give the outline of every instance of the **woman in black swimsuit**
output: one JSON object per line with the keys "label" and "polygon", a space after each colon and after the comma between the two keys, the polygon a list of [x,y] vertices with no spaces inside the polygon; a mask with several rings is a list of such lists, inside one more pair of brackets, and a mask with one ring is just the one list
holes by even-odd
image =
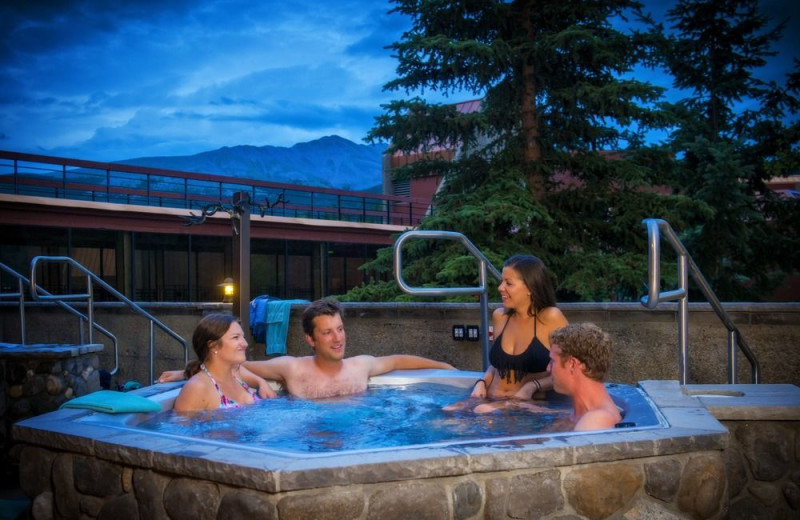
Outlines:
{"label": "woman in black swimsuit", "polygon": [[[544,264],[537,257],[530,255],[515,255],[506,260],[502,272],[502,280],[498,289],[502,299],[502,307],[495,310],[492,316],[493,330],[498,332],[489,354],[490,366],[482,378],[477,380],[472,390],[470,403],[474,404],[474,399],[511,399],[526,382],[533,381],[538,392],[552,388],[552,380],[546,369],[550,361],[549,338],[551,332],[569,324],[562,312],[556,307],[555,292]],[[446,409],[460,409],[464,404],[454,404]],[[489,411],[481,408],[474,411]]]}

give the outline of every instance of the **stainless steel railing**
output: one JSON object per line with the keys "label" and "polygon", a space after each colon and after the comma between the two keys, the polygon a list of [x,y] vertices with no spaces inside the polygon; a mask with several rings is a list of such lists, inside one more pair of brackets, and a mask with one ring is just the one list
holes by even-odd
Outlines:
{"label": "stainless steel railing", "polygon": [[[404,233],[396,240],[393,247],[394,271],[396,280],[400,289],[409,294],[427,296],[480,295],[480,331],[484,371],[489,367],[489,337],[488,296],[487,273],[491,273],[498,281],[502,278],[501,273],[494,267],[477,247],[462,234],[457,232],[413,230]],[[436,239],[459,240],[479,263],[479,287],[451,287],[443,288],[421,287],[411,287],[405,281],[402,274],[402,244],[412,239]]]}
{"label": "stainless steel railing", "polygon": [[[662,219],[643,219],[648,232],[648,267],[649,281],[648,294],[641,299],[643,305],[652,310],[662,301],[678,301],[679,378],[681,384],[687,384],[688,370],[688,283],[690,274],[713,309],[728,331],[728,383],[733,384],[737,382],[737,358],[736,353],[737,345],[751,365],[751,378],[753,383],[760,383],[760,367],[757,359],[723,307],[707,281],[670,225]],[[660,292],[660,245],[662,235],[678,254],[678,289]]]}
{"label": "stainless steel railing", "polygon": [[[35,300],[60,302],[85,300],[87,304],[87,322],[94,324],[94,284],[102,288],[128,307],[149,320],[149,352],[150,360],[149,381],[154,382],[155,338],[155,326],[160,329],[175,340],[182,344],[184,351],[184,363],[188,362],[188,344],[183,338],[134,302],[115,289],[91,271],[70,257],[58,256],[37,256],[31,260],[30,293]],[[86,275],[86,292],[69,294],[53,295],[46,291],[37,284],[38,265],[47,263],[61,263],[66,264]],[[88,342],[93,343],[93,327],[88,327]],[[118,349],[115,348],[116,363],[118,367]]]}
{"label": "stainless steel railing", "polygon": [[6,272],[16,279],[18,286],[18,290],[15,292],[8,292],[0,293],[0,299],[14,299],[18,301],[20,321],[20,340],[22,345],[26,344],[25,311],[24,288],[27,279],[9,267],[2,263],[0,263],[0,271]]}
{"label": "stainless steel railing", "polygon": [[[21,344],[25,345],[26,341],[25,305],[24,292],[24,287],[30,284],[30,280],[22,274],[18,273],[4,264],[0,263],[0,269],[12,275],[17,281],[19,285],[19,291],[15,293],[4,293],[0,294],[0,298],[9,297],[19,297],[20,326]],[[114,376],[119,370],[119,341],[115,335],[97,323],[93,321],[91,327],[107,337],[113,343],[115,364],[113,369],[109,373]],[[68,312],[79,318],[79,333],[80,341],[83,342],[84,338],[83,322],[88,322],[88,317],[70,305],[60,300],[55,300],[55,303]],[[51,296],[53,295],[42,288],[38,288],[42,295]]]}

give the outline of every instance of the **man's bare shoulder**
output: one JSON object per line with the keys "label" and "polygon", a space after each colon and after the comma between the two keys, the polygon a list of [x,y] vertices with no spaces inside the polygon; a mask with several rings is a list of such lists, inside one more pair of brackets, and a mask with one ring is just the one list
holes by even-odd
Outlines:
{"label": "man's bare shoulder", "polygon": [[575,426],[576,431],[596,430],[612,428],[621,420],[621,416],[616,407],[602,407],[590,411],[581,416]]}

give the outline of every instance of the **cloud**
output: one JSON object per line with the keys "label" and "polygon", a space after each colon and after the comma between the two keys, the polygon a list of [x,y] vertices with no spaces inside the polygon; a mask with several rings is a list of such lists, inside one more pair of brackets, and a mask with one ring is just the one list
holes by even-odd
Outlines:
{"label": "cloud", "polygon": [[0,79],[5,87],[0,95],[0,133],[4,134],[6,148],[100,159],[120,159],[135,155],[151,155],[148,149],[169,154],[171,148],[177,153],[241,144],[292,145],[297,138],[314,138],[335,133],[357,141],[366,134],[386,97],[379,87],[391,78],[394,64],[382,48],[399,32],[397,18],[386,15],[389,3],[376,3],[366,10],[361,0],[301,1],[297,2],[233,0],[108,2],[99,0],[67,2],[16,3],[0,6],[0,24],[6,35],[0,44]]}
{"label": "cloud", "polygon": [[[384,103],[403,94],[382,92],[382,86],[394,77],[397,64],[385,48],[410,28],[410,20],[398,14],[387,14],[393,5],[387,0],[364,2],[360,0],[259,0],[138,0],[134,2],[36,0],[0,3],[0,138],[5,149],[100,160],[113,160],[152,155],[178,155],[243,144],[287,146],[334,133],[357,142],[367,134]],[[769,13],[787,11],[788,1],[766,0]],[[787,33],[797,50],[797,16]],[[435,94],[431,101],[454,102],[463,99]]]}

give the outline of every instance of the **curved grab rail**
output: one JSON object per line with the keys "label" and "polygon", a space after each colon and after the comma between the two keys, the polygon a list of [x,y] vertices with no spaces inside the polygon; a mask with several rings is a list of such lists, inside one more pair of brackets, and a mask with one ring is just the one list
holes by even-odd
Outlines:
{"label": "curved grab rail", "polygon": [[6,272],[16,278],[18,285],[18,290],[15,292],[0,293],[0,299],[17,299],[19,308],[20,320],[20,337],[22,346],[26,344],[25,315],[24,286],[27,281],[26,278],[4,264],[0,262],[0,271]]}
{"label": "curved grab rail", "polygon": [[[88,321],[94,324],[94,309],[93,284],[94,282],[130,308],[149,320],[150,382],[154,381],[154,325],[159,328],[168,335],[183,345],[184,351],[184,363],[188,362],[188,345],[186,340],[131,300],[115,289],[91,271],[70,257],[58,256],[37,256],[32,259],[31,264],[30,291],[31,295],[35,300],[46,301],[83,300],[88,301]],[[38,286],[36,282],[37,267],[39,263],[47,263],[50,262],[55,263],[59,262],[68,264],[87,276],[87,293],[80,293],[61,295],[53,295]],[[92,343],[92,327],[89,327],[89,342]]]}
{"label": "curved grab rail", "polygon": [[[0,294],[0,297],[20,296],[20,324],[22,345],[26,343],[25,326],[24,301],[24,286],[30,284],[30,280],[24,276],[5,265],[0,262],[0,268],[13,276],[18,280],[20,288],[18,293],[8,293]],[[114,352],[115,366],[109,373],[114,376],[119,370],[119,341],[115,335],[94,321],[91,326],[110,339],[114,347]],[[88,322],[88,317],[68,304],[60,300],[55,300],[55,303],[68,312],[79,318],[81,324],[85,321]],[[46,296],[51,296],[53,295],[39,286],[40,293]],[[80,336],[83,340],[83,327],[81,325],[80,330]]]}
{"label": "curved grab rail", "polygon": [[[393,248],[393,263],[395,278],[401,290],[409,294],[429,296],[468,295],[479,294],[481,314],[480,319],[482,355],[484,371],[489,367],[489,337],[487,272],[492,274],[498,281],[502,279],[502,275],[476,246],[462,233],[446,231],[413,230],[403,233],[395,242]],[[480,264],[479,279],[479,287],[452,287],[442,288],[420,287],[411,287],[405,281],[402,275],[402,246],[406,241],[414,239],[436,239],[459,240]]]}
{"label": "curved grab rail", "polygon": [[[679,301],[679,374],[681,384],[687,384],[688,364],[688,277],[690,274],[728,331],[728,382],[732,384],[737,382],[737,369],[736,346],[741,350],[751,365],[751,379],[753,383],[760,383],[760,366],[758,361],[705,278],[671,226],[664,219],[643,219],[648,232],[648,294],[641,299],[642,304],[652,310],[662,301]],[[660,292],[660,245],[662,233],[678,255],[678,289]]]}

